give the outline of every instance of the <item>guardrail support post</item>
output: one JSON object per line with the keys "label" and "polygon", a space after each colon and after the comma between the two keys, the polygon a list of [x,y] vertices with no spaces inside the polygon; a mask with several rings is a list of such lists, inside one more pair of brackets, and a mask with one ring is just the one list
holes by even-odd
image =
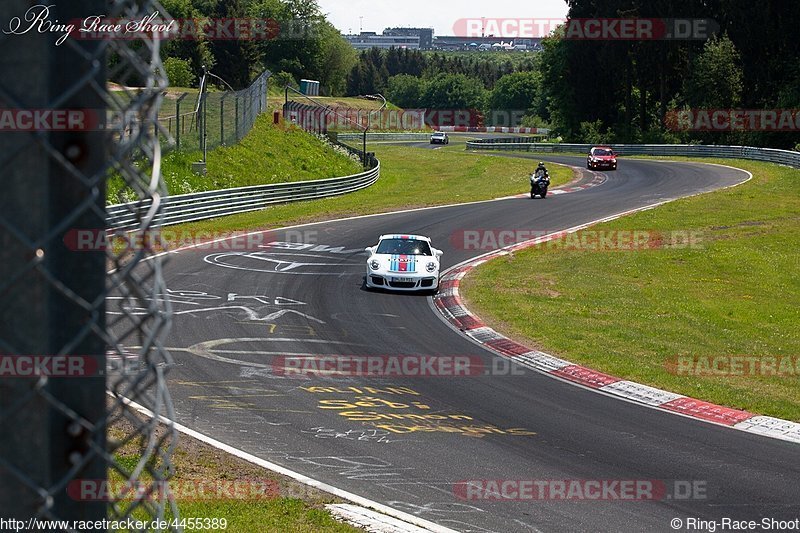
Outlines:
{"label": "guardrail support post", "polygon": [[180,112],[181,102],[187,95],[189,93],[184,93],[176,99],[176,111],[175,115],[176,125],[175,137],[176,145],[176,150],[180,150],[181,121],[181,116]]}

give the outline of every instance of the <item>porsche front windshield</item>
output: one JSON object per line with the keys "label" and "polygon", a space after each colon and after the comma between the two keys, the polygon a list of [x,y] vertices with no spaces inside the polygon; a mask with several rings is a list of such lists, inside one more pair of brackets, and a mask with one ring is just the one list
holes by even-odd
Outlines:
{"label": "porsche front windshield", "polygon": [[378,254],[420,255],[423,256],[432,256],[431,248],[426,241],[413,239],[385,239],[380,242],[376,252]]}

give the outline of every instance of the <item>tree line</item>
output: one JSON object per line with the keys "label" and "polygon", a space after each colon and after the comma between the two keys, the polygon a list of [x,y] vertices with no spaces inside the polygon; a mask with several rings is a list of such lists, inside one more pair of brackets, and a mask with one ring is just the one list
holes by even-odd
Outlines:
{"label": "tree line", "polygon": [[[164,8],[176,19],[270,19],[290,33],[267,39],[171,39],[163,45],[162,53],[174,85],[196,85],[203,64],[238,90],[266,68],[273,72],[275,84],[295,83],[301,78],[319,79],[324,95],[355,95],[381,93],[400,107],[523,111],[522,125],[548,126],[565,140],[593,142],[693,142],[742,144],[793,148],[800,140],[800,133],[760,131],[675,131],[670,121],[676,110],[707,109],[800,109],[800,42],[794,34],[800,23],[800,2],[765,0],[756,4],[739,0],[567,0],[569,19],[609,18],[712,19],[720,26],[717,35],[708,40],[584,40],[565,38],[564,27],[542,41],[543,51],[535,54],[467,53],[451,54],[402,49],[370,50],[358,53],[325,18],[315,0],[163,0]],[[110,73],[117,77],[112,56]]]}
{"label": "tree line", "polygon": [[512,61],[497,53],[465,54],[455,56],[417,50],[394,48],[386,50],[373,48],[361,52],[347,79],[347,91],[349,95],[370,94],[387,91],[390,78],[399,75],[405,75],[428,78],[441,74],[460,74],[479,81],[485,89],[492,89],[497,81],[504,75],[519,71],[534,70],[535,62],[533,57],[520,61]]}
{"label": "tree line", "polygon": [[[769,0],[756,4],[739,0],[567,0],[570,19],[712,19],[719,27],[710,39],[676,40],[586,40],[567,38],[564,26],[542,42],[544,51],[522,62],[504,61],[500,55],[475,53],[457,57],[406,50],[372,50],[361,53],[347,80],[348,94],[383,92],[396,104],[405,107],[481,108],[486,114],[499,109],[524,110],[523,125],[548,126],[565,140],[589,142],[697,142],[794,148],[800,141],[800,116],[784,111],[800,109],[800,42],[794,33],[800,24],[800,2]],[[703,122],[691,124],[697,129],[685,129],[674,119],[689,110],[742,110],[746,112],[776,110],[784,120],[777,123],[785,131],[770,131],[769,121],[744,122],[745,129],[753,125],[757,131],[727,130]]]}
{"label": "tree line", "polygon": [[[445,110],[467,110],[484,112],[485,124],[495,125],[490,110],[514,110],[522,114],[535,114],[535,99],[539,76],[535,55],[511,61],[507,55],[498,53],[482,53],[451,55],[416,50],[392,48],[385,50],[375,48],[361,52],[347,79],[347,94],[352,95],[381,93],[397,106],[405,108],[425,108]],[[507,115],[502,116],[503,125],[509,125]]]}
{"label": "tree line", "polygon": [[[236,18],[245,23],[266,25],[266,31],[249,36],[244,34],[236,38],[216,38],[199,33],[197,38],[175,37],[163,42],[161,53],[172,86],[196,86],[204,66],[223,79],[235,89],[245,88],[260,73],[268,69],[281,81],[294,84],[301,78],[319,79],[323,94],[343,94],[346,88],[347,76],[356,61],[356,53],[335,27],[323,15],[316,0],[161,0],[165,11],[178,21],[196,21],[199,26],[208,20],[213,33],[214,24]],[[113,68],[120,58],[112,56],[110,60],[112,81],[131,82],[123,78],[129,72],[117,72]]]}
{"label": "tree line", "polygon": [[567,139],[591,139],[586,142],[694,142],[754,145],[790,148],[800,141],[799,132],[739,131],[676,131],[670,125],[676,111],[706,109],[772,110],[800,108],[800,43],[795,34],[800,18],[800,3],[768,0],[756,3],[734,0],[567,0],[570,19],[617,18],[713,19],[720,26],[717,34],[709,40],[593,41],[564,38],[563,31],[544,41],[541,66],[542,118],[548,121]]}

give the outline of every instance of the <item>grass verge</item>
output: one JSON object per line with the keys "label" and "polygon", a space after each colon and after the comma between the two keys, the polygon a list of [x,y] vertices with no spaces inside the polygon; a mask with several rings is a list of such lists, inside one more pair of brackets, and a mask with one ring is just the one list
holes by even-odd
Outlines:
{"label": "grass verge", "polygon": [[[383,106],[383,102],[378,99],[370,99],[354,97],[336,97],[314,96],[306,98],[291,92],[289,94],[289,100],[298,102],[302,104],[315,105],[311,102],[316,102],[322,105],[334,108],[358,109],[367,110],[378,110]],[[268,110],[272,111],[281,109],[285,101],[284,89],[270,87],[268,97]],[[385,109],[401,109],[388,101]]]}
{"label": "grass verge", "polygon": [[[171,152],[162,158],[162,174],[170,194],[180,194],[244,186],[328,178],[355,174],[362,170],[361,164],[340,148],[326,143],[294,126],[278,127],[272,124],[271,117],[265,114],[259,116],[252,130],[237,144],[230,146],[222,146],[208,152],[207,163],[207,175],[203,176],[191,172],[191,163],[202,159],[202,152]],[[125,185],[121,177],[117,175],[108,180],[107,195],[109,203],[117,203],[133,200],[132,193]]]}
{"label": "grass verge", "polygon": [[719,356],[800,357],[800,249],[800,194],[797,188],[800,171],[769,164],[737,160],[726,163],[751,171],[755,179],[739,187],[682,200],[591,228],[598,232],[657,230],[668,236],[694,231],[699,239],[693,247],[674,245],[629,251],[584,249],[547,244],[488,262],[469,274],[462,283],[462,293],[471,309],[490,325],[514,338],[602,372],[720,404],[800,422],[800,390],[797,366],[782,375],[761,375],[746,369],[739,375],[701,375],[677,372],[672,364],[678,356],[691,356],[707,361]]}
{"label": "grass verge", "polygon": [[[221,451],[186,435],[181,435],[172,458],[175,474],[168,484],[170,492],[174,495],[181,519],[197,518],[206,519],[225,519],[226,527],[213,528],[228,533],[251,533],[257,531],[288,531],[302,533],[322,531],[337,533],[355,533],[363,530],[336,521],[323,506],[330,503],[341,503],[339,499]],[[127,470],[133,470],[139,460],[138,442],[133,441],[116,450],[115,460]],[[134,431],[128,422],[123,422],[109,429],[109,439],[121,439]],[[121,487],[125,480],[115,471],[109,471],[110,487]],[[201,524],[200,528],[186,527],[185,531],[210,531],[210,526]],[[146,520],[147,516],[139,509],[133,512],[134,519]],[[121,500],[122,507],[136,503],[130,500]],[[166,521],[174,517],[169,512]]]}
{"label": "grass verge", "polygon": [[[219,232],[274,227],[357,214],[375,213],[395,209],[487,199],[525,191],[532,162],[447,150],[430,150],[399,146],[383,146],[377,149],[382,163],[382,177],[375,185],[362,191],[334,198],[280,205],[257,212],[169,227],[176,232]],[[169,486],[190,486],[194,483],[215,484],[240,480],[266,480],[280,487],[278,493],[301,496],[251,500],[227,499],[176,499],[182,517],[227,518],[228,532],[275,531],[310,532],[320,531],[354,532],[359,530],[335,521],[323,506],[336,501],[332,497],[246,462],[186,436],[182,436],[173,458],[176,474]],[[132,471],[139,459],[138,449],[131,444],[121,448],[115,454],[118,463]],[[566,183],[573,178],[573,171],[567,167],[552,165],[553,185]],[[131,433],[132,427],[110,429],[109,438],[118,440]],[[113,471],[109,474],[112,482],[122,483],[123,479]],[[147,517],[135,515],[141,521]]]}
{"label": "grass verge", "polygon": [[[529,191],[528,176],[535,166],[530,160],[469,153],[452,146],[438,150],[431,150],[413,147],[373,144],[368,150],[374,150],[382,165],[381,178],[373,186],[344,196],[278,205],[259,211],[169,227],[177,232],[220,232],[265,229],[351,216],[384,212],[409,208],[424,207],[490,199]],[[574,178],[572,169],[563,166],[551,165],[552,188],[565,183]]]}

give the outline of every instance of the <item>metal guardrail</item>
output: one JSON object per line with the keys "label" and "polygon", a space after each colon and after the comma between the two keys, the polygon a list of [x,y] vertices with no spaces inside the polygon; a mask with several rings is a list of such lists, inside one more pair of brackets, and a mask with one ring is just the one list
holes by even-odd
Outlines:
{"label": "metal guardrail", "polygon": [[[163,207],[159,225],[168,225],[201,220],[258,210],[272,204],[322,198],[340,195],[356,191],[374,184],[380,178],[380,163],[375,159],[373,167],[364,172],[348,176],[323,179],[234,188],[164,197],[162,203]],[[108,229],[129,230],[139,227],[141,218],[150,209],[152,202],[149,198],[144,201],[112,205],[106,208]]]}
{"label": "metal guardrail", "polygon": [[[375,132],[373,133],[367,133],[367,141],[417,141],[421,142],[430,140],[431,132],[409,133],[381,133]],[[339,141],[345,142],[362,141],[362,134],[350,133],[340,133],[336,136]]]}
{"label": "metal guardrail", "polygon": [[[381,141],[414,141],[421,142],[429,140],[434,130],[426,132],[371,132],[367,133],[367,140],[372,142]],[[451,134],[488,133],[501,133],[500,127],[494,128],[490,127],[484,128],[471,128],[476,131],[462,131],[458,130],[454,131],[455,127],[441,127],[436,131],[442,131]],[[361,141],[363,135],[350,133],[338,133],[338,139],[344,142]],[[541,134],[535,137],[516,137],[513,139],[525,139],[518,142],[540,142],[545,135]],[[495,142],[499,139],[486,139],[487,142]]]}
{"label": "metal guardrail", "polygon": [[[489,138],[483,139],[477,139],[466,143],[469,145],[473,144],[480,145],[492,145],[501,144],[505,145],[518,144],[525,144],[523,145],[532,144],[541,145],[552,144],[550,143],[544,143],[538,142],[542,139],[539,137],[534,137],[526,136],[528,137],[517,136],[515,137]],[[475,149],[507,149],[505,148],[496,148],[476,147]],[[582,145],[561,145],[564,146],[584,146]]]}
{"label": "metal guardrail", "polygon": [[[742,159],[770,162],[800,169],[800,152],[767,148],[735,146],[703,145],[657,145],[613,144],[613,149],[621,155],[679,156]],[[547,143],[541,143],[531,142],[531,138],[504,138],[500,139],[486,139],[466,142],[466,150],[494,150],[525,151],[541,153],[567,153],[571,152],[587,154],[593,145],[589,144]]]}

